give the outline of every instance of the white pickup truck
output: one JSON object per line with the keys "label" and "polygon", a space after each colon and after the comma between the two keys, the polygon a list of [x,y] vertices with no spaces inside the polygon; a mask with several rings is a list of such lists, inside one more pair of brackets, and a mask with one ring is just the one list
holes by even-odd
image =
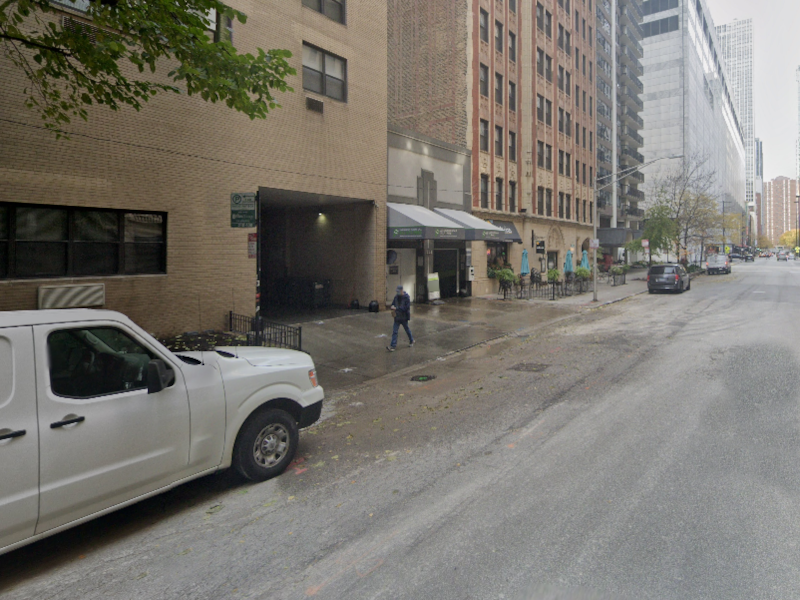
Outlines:
{"label": "white pickup truck", "polygon": [[263,480],[281,473],[293,458],[299,441],[298,430],[319,420],[324,394],[317,381],[314,363],[305,352],[259,347],[229,347],[210,352],[171,352],[121,313],[107,311],[76,309],[8,312],[0,312],[0,554],[166,490],[187,481],[233,465],[245,478]]}

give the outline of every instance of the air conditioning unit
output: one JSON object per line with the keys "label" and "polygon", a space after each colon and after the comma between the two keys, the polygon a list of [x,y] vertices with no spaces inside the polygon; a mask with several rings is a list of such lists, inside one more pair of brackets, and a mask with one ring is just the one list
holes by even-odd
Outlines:
{"label": "air conditioning unit", "polygon": [[38,287],[38,309],[97,307],[105,306],[105,284],[101,283],[87,284],[43,286]]}
{"label": "air conditioning unit", "polygon": [[309,97],[306,97],[306,105],[307,109],[318,113],[323,114],[324,108],[324,103],[320,100]]}

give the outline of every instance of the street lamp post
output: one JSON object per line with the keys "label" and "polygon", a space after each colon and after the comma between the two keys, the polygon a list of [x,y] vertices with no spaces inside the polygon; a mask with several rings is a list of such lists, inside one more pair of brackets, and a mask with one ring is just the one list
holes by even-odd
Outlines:
{"label": "street lamp post", "polygon": [[[597,235],[598,223],[598,192],[618,183],[623,178],[663,159],[672,159],[683,158],[684,155],[677,155],[658,158],[643,164],[610,174],[601,179],[617,176],[617,178],[599,188],[597,184],[600,177],[596,175],[593,181],[593,206],[592,210],[593,238],[596,244],[599,242]],[[597,265],[597,248],[593,248],[593,302],[598,302]]]}

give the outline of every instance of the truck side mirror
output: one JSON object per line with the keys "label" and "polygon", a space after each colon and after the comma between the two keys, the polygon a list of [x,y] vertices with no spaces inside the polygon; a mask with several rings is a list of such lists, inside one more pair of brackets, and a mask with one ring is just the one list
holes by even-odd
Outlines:
{"label": "truck side mirror", "polygon": [[157,393],[173,384],[175,380],[175,374],[173,370],[167,367],[164,361],[160,359],[153,359],[148,363],[147,370],[147,380],[148,394]]}

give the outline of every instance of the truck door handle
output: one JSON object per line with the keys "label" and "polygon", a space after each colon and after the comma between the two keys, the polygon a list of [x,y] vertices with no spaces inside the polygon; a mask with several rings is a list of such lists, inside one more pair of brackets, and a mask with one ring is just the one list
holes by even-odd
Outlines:
{"label": "truck door handle", "polygon": [[26,435],[26,430],[17,430],[19,431],[14,431],[0,435],[0,441],[20,437]]}
{"label": "truck door handle", "polygon": [[85,421],[85,417],[81,416],[73,418],[55,422],[50,425],[51,429],[59,428],[67,425],[79,423]]}

